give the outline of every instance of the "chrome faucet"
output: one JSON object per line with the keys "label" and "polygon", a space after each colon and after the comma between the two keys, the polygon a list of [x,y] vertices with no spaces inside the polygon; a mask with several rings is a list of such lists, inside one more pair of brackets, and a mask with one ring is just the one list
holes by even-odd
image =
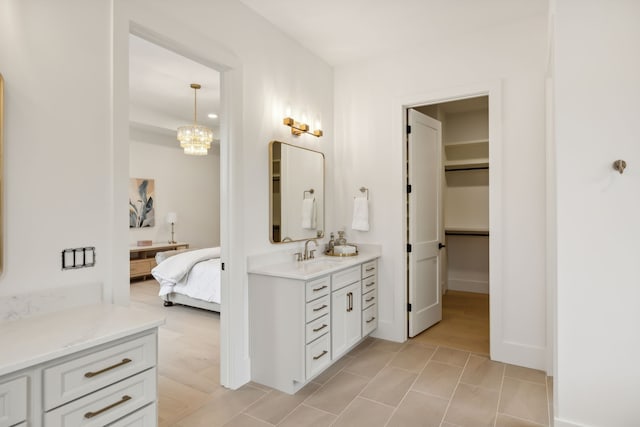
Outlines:
{"label": "chrome faucet", "polygon": [[314,253],[315,253],[315,249],[310,250],[309,252],[308,246],[310,242],[313,242],[315,247],[317,248],[317,241],[314,239],[310,239],[305,242],[305,246],[303,260],[307,260],[315,258]]}

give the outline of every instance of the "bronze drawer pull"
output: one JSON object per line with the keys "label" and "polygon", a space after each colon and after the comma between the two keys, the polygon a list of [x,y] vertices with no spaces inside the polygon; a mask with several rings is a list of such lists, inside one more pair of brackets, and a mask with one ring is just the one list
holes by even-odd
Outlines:
{"label": "bronze drawer pull", "polygon": [[84,414],[84,417],[88,419],[92,418],[98,415],[128,401],[132,399],[133,398],[127,395],[124,395],[121,399],[121,400],[105,407],[97,411],[93,412],[88,412]]}
{"label": "bronze drawer pull", "polygon": [[366,299],[365,302],[369,302],[375,299],[375,297],[371,296],[371,297]]}
{"label": "bronze drawer pull", "polygon": [[94,372],[88,372],[84,374],[85,377],[90,378],[91,378],[98,375],[118,367],[129,363],[133,361],[132,360],[128,358],[124,358],[126,359],[122,359],[122,362],[116,364],[98,371]]}
{"label": "bronze drawer pull", "polygon": [[313,329],[313,332],[317,332],[327,327],[328,326],[327,324],[323,324],[321,327]]}
{"label": "bronze drawer pull", "polygon": [[327,285],[324,285],[318,288],[313,288],[313,292],[316,292],[321,290],[327,288]]}
{"label": "bronze drawer pull", "polygon": [[367,284],[365,284],[365,287],[369,287],[374,285],[375,283],[375,281],[373,281]]}
{"label": "bronze drawer pull", "polygon": [[377,318],[373,317],[371,319],[367,320],[366,319],[366,323],[370,323]]}
{"label": "bronze drawer pull", "polygon": [[314,356],[313,359],[316,360],[320,359],[322,357],[328,353],[328,351],[327,350],[323,350],[323,352],[317,356]]}
{"label": "bronze drawer pull", "polygon": [[371,266],[373,267],[369,267],[366,269],[366,273],[367,272],[371,271],[375,269],[375,267]]}
{"label": "bronze drawer pull", "polygon": [[322,306],[318,308],[314,308],[313,311],[316,312],[322,310],[328,306],[325,304],[322,305]]}

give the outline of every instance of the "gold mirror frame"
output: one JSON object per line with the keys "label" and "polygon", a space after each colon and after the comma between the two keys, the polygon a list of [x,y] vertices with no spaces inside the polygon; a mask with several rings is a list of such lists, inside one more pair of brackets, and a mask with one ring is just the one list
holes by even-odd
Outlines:
{"label": "gold mirror frame", "polygon": [[4,144],[3,140],[4,134],[4,80],[2,74],[0,74],[0,274],[3,270],[4,250],[4,219],[3,215],[4,209],[3,203],[4,197],[4,169],[3,148]]}
{"label": "gold mirror frame", "polygon": [[[271,141],[269,145],[269,235],[271,243],[278,244],[291,242],[304,241],[313,238],[320,238],[324,237],[325,215],[325,202],[324,198],[325,184],[325,155],[321,152],[292,144],[279,141]],[[319,211],[321,211],[322,222],[316,230],[316,235],[303,237],[303,236],[281,236],[280,221],[276,221],[275,207],[276,203],[280,212],[281,202],[279,197],[280,189],[280,181],[281,165],[274,162],[274,147],[277,143],[281,146],[286,146],[301,150],[318,155],[318,160],[322,161],[321,172],[321,188],[319,192],[322,198],[322,205]],[[302,191],[299,195],[303,196]],[[275,196],[278,192],[278,197]]]}

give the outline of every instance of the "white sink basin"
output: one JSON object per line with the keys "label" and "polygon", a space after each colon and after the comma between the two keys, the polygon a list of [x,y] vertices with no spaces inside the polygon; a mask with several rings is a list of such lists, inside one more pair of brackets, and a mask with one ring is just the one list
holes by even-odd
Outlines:
{"label": "white sink basin", "polygon": [[315,260],[310,260],[297,263],[297,269],[307,274],[317,273],[325,270],[329,270],[342,265],[339,261],[330,260],[326,259],[319,259]]}

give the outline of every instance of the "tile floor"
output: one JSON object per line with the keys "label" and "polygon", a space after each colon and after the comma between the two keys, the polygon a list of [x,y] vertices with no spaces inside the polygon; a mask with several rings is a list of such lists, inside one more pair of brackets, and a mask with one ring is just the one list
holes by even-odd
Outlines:
{"label": "tile floor", "polygon": [[157,294],[157,284],[153,281],[131,283],[132,305],[148,310],[162,311],[168,320],[159,332],[159,425],[192,427],[205,426],[368,426],[495,426],[504,427],[549,425],[552,382],[543,372],[490,361],[485,354],[433,343],[423,339],[410,340],[402,344],[370,338],[366,340],[295,395],[288,395],[258,384],[250,383],[234,391],[219,386],[219,314],[181,306],[164,308]]}

